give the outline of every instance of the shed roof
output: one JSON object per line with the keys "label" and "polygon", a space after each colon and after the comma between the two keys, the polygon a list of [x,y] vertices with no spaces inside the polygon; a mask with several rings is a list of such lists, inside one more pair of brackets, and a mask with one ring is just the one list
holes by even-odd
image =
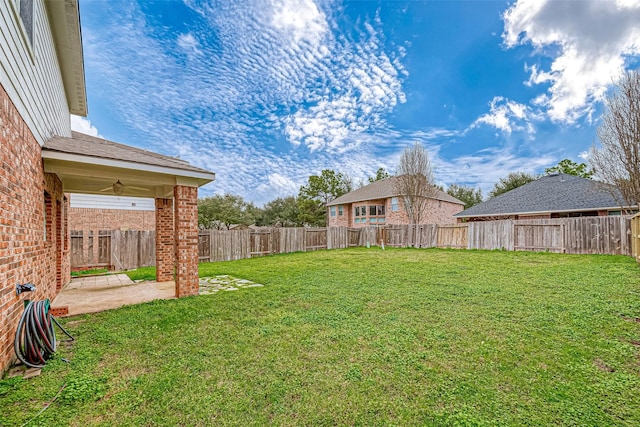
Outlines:
{"label": "shed roof", "polygon": [[[335,199],[326,205],[330,206],[372,200],[401,196],[400,192],[396,188],[396,182],[398,177],[394,176],[381,180],[375,181],[370,184],[345,194]],[[464,205],[464,203],[456,198],[436,188],[436,192],[432,198],[452,203]]]}
{"label": "shed roof", "polygon": [[460,218],[469,217],[500,216],[505,215],[599,210],[603,209],[620,208],[623,198],[619,190],[612,186],[601,182],[566,174],[550,174],[453,215]]}

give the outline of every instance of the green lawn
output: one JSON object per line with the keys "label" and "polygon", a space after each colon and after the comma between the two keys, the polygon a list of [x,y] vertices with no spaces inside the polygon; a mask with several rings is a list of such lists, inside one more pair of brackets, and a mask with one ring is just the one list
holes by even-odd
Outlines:
{"label": "green lawn", "polygon": [[558,255],[544,253],[362,248],[290,254],[231,262],[201,264],[200,276],[227,274],[261,283],[266,286],[128,307],[104,313],[65,319],[64,324],[78,340],[72,348],[59,351],[70,363],[57,359],[49,363],[40,376],[30,380],[0,380],[0,425],[18,425],[30,419],[66,385],[55,402],[29,425],[186,425],[463,425],[594,425],[640,425],[640,269],[631,257]]}

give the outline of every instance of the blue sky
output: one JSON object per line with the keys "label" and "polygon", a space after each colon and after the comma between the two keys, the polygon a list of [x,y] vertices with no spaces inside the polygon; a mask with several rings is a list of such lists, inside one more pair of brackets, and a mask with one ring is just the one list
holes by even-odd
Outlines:
{"label": "blue sky", "polygon": [[640,62],[640,0],[608,0],[554,1],[542,0],[484,1],[191,0],[177,1],[80,1],[89,112],[88,118],[71,117],[73,129],[180,158],[217,173],[216,181],[200,189],[200,196],[233,192],[259,205],[277,197],[296,195],[309,176],[327,168],[348,174],[357,183],[383,167],[394,173],[402,149],[419,141],[430,151],[437,183],[446,186],[454,183],[480,187],[485,195],[497,180],[518,169],[538,174],[565,157],[582,162],[593,141],[607,92],[623,70],[639,68]]}

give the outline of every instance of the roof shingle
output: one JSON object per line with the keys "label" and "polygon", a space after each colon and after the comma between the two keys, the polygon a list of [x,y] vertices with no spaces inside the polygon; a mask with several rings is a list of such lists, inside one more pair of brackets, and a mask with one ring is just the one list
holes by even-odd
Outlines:
{"label": "roof shingle", "polygon": [[[396,189],[396,184],[397,178],[396,176],[377,181],[345,194],[328,203],[327,206],[339,205],[370,200],[383,199],[391,197],[396,197],[401,195]],[[436,192],[433,199],[464,205],[463,202],[436,188]]]}
{"label": "roof shingle", "polygon": [[551,174],[495,197],[454,215],[456,217],[470,217],[538,213],[599,210],[605,208],[619,208],[623,199],[619,191],[610,185],[593,180],[565,174]]}
{"label": "roof shingle", "polygon": [[207,170],[193,166],[184,160],[121,144],[104,139],[76,132],[72,132],[72,137],[67,137],[55,136],[45,143],[43,147],[44,151],[58,152],[112,160],[117,160],[150,165],[166,167],[180,170],[212,174]]}

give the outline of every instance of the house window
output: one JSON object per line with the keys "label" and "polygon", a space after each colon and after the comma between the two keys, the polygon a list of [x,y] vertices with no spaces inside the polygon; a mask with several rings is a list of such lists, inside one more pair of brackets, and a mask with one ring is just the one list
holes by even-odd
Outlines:
{"label": "house window", "polygon": [[34,19],[34,5],[33,0],[12,0],[12,3],[16,12],[20,19],[22,26],[22,30],[29,45],[31,48],[33,45]]}
{"label": "house window", "polygon": [[340,205],[338,207],[338,216],[343,216],[343,207],[344,206]]}
{"label": "house window", "polygon": [[[369,222],[372,223],[384,222],[385,212],[385,206],[383,205],[370,205],[369,207],[368,205],[369,211]],[[380,219],[384,219],[381,222]]]}
{"label": "house window", "polygon": [[399,210],[398,198],[397,197],[393,197],[391,200],[391,211],[395,211],[394,212]]}
{"label": "house window", "polygon": [[330,215],[331,217],[335,217],[336,215],[336,208],[335,206],[331,206],[330,209]]}

